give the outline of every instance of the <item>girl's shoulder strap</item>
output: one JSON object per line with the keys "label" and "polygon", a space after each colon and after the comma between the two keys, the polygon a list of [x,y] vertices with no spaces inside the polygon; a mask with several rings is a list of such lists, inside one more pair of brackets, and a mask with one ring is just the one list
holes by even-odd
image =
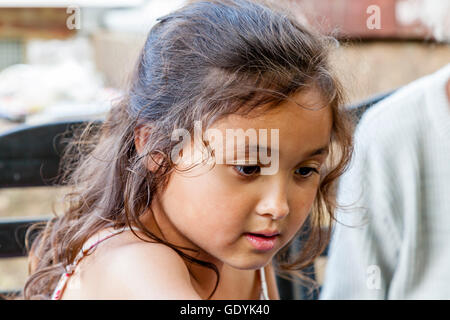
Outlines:
{"label": "girl's shoulder strap", "polygon": [[91,238],[95,241],[90,241],[85,243],[81,251],[87,253],[92,249],[102,242],[112,237],[125,231],[131,230],[132,229],[136,231],[139,231],[139,229],[135,227],[132,228],[128,227],[121,227],[123,228],[108,230],[107,228],[105,231],[106,234],[98,234],[93,238]]}

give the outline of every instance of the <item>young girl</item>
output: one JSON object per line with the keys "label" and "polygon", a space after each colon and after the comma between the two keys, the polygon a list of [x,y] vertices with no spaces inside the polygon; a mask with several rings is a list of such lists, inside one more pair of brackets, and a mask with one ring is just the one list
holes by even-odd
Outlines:
{"label": "young girl", "polygon": [[[274,271],[287,275],[310,264],[327,244],[331,228],[323,228],[325,218],[334,218],[333,188],[335,180],[341,175],[351,155],[351,123],[343,109],[342,89],[330,70],[327,60],[329,41],[309,31],[285,14],[261,4],[242,0],[194,2],[164,17],[151,29],[139,59],[134,77],[125,97],[113,107],[98,131],[91,125],[85,130],[78,141],[74,140],[66,154],[64,181],[73,187],[66,212],[48,223],[31,245],[30,275],[24,289],[24,298],[82,299],[279,299]],[[192,147],[189,158],[185,148],[178,150],[180,141],[174,138],[177,129],[193,134],[199,121],[203,132],[212,128],[226,140],[209,139],[203,134],[200,144],[190,140],[182,145]],[[225,134],[230,131],[255,133],[259,139],[250,144],[242,142],[222,153],[219,142],[231,143]],[[289,257],[288,247],[300,233],[304,224],[309,227],[308,237],[297,257]],[[269,150],[270,162],[260,160],[251,150]],[[198,161],[207,149],[207,161]],[[172,155],[183,156],[181,161],[175,161]]]}

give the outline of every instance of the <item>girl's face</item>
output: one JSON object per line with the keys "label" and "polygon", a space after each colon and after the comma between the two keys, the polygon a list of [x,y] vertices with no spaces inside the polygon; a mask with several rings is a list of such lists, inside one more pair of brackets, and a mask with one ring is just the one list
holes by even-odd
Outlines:
{"label": "girl's face", "polygon": [[[198,166],[187,172],[174,171],[163,193],[155,197],[151,205],[157,221],[166,239],[175,244],[200,249],[201,254],[196,257],[213,262],[222,262],[238,269],[256,269],[265,266],[277,252],[291,240],[302,225],[310,211],[318,189],[320,178],[319,173],[326,159],[332,124],[332,115],[329,106],[318,110],[308,110],[297,105],[291,101],[286,101],[268,113],[253,118],[249,118],[233,115],[218,121],[211,127],[221,131],[226,138],[226,129],[260,130],[267,129],[267,141],[258,140],[259,148],[270,147],[278,149],[278,169],[274,174],[264,175],[254,163],[249,166],[234,164],[233,160],[255,160],[247,154],[247,158],[239,158],[237,152],[224,151],[224,160],[212,167],[206,164]],[[316,108],[324,106],[315,90],[293,96],[298,104]],[[271,139],[271,129],[278,129],[279,139],[275,145],[275,139]],[[276,236],[265,238],[258,234],[276,232]],[[237,142],[237,148],[244,147]]]}

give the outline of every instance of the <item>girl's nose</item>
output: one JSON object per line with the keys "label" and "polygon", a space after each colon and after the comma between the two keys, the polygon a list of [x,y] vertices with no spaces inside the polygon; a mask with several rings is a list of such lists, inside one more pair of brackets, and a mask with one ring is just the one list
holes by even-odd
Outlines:
{"label": "girl's nose", "polygon": [[259,202],[256,211],[259,215],[269,216],[274,220],[279,220],[285,218],[289,213],[289,209],[286,185],[279,184],[272,188],[268,188]]}

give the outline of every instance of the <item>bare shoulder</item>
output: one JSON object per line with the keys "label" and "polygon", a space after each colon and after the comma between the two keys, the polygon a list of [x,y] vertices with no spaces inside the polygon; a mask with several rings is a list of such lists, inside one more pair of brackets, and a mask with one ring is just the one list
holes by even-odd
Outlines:
{"label": "bare shoulder", "polygon": [[149,243],[135,238],[135,241],[111,242],[101,250],[95,260],[94,265],[91,269],[92,274],[88,278],[97,277],[92,281],[96,284],[91,286],[90,293],[95,292],[95,296],[101,299],[201,299],[191,284],[189,272],[182,258],[172,249],[164,244],[156,243]]}

